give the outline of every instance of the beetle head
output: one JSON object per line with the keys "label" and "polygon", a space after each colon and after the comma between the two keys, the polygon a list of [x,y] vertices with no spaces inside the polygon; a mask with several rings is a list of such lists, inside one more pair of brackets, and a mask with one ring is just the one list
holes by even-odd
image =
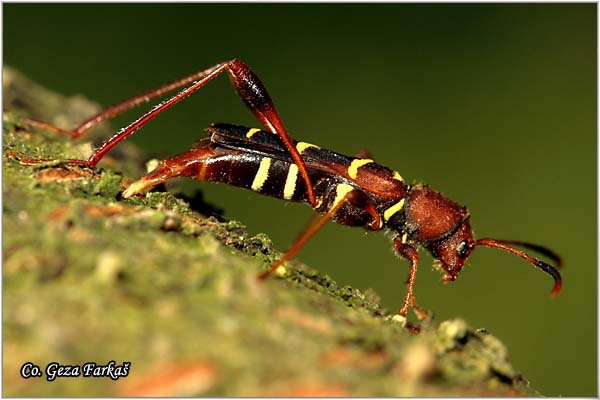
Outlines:
{"label": "beetle head", "polygon": [[525,242],[517,241],[500,240],[488,238],[474,240],[470,224],[469,213],[466,208],[455,203],[424,185],[415,185],[408,194],[408,200],[405,212],[405,230],[410,233],[412,238],[429,250],[436,259],[444,274],[444,282],[454,281],[463,267],[468,257],[477,246],[492,247],[517,255],[552,276],[554,280],[552,295],[559,293],[562,283],[560,273],[552,266],[544,262],[510,246],[515,245],[538,252],[554,260],[558,268],[563,263],[558,255],[545,247]]}
{"label": "beetle head", "polygon": [[468,218],[461,222],[457,229],[452,234],[434,242],[430,242],[427,246],[428,249],[436,259],[438,264],[444,272],[444,282],[452,281],[456,279],[464,264],[474,247],[474,241],[469,219]]}

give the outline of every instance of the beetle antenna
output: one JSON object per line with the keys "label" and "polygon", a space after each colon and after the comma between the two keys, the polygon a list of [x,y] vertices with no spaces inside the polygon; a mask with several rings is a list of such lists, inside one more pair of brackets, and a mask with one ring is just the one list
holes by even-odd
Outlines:
{"label": "beetle antenna", "polygon": [[562,266],[562,260],[557,254],[541,246],[523,242],[515,241],[497,240],[489,238],[487,238],[476,240],[472,247],[482,246],[498,248],[516,255],[524,259],[553,277],[554,281],[554,286],[550,295],[555,296],[559,292],[562,286],[562,279],[560,274],[556,268],[521,251],[507,245],[510,244],[521,246],[538,252],[547,256],[557,262],[557,267]]}
{"label": "beetle antenna", "polygon": [[556,264],[556,268],[560,269],[563,267],[563,263],[562,259],[558,254],[551,250],[545,247],[540,245],[527,242],[507,240],[494,240],[497,242],[504,244],[510,245],[514,245],[535,251],[553,260]]}

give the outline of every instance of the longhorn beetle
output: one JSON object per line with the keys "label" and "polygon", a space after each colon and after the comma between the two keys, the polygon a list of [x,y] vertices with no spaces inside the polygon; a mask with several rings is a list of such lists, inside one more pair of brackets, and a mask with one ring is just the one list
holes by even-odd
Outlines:
{"label": "longhorn beetle", "polygon": [[[207,130],[211,136],[199,141],[188,151],[161,162],[158,167],[125,189],[121,196],[128,198],[175,177],[188,177],[202,181],[221,182],[285,200],[308,203],[321,216],[313,219],[297,240],[283,256],[258,278],[265,279],[292,256],[330,219],[344,225],[359,226],[372,231],[387,230],[392,232],[395,252],[410,262],[407,291],[398,314],[405,318],[411,307],[420,320],[428,314],[416,304],[414,289],[418,260],[417,246],[421,246],[429,251],[444,274],[444,283],[455,280],[469,255],[477,246],[494,247],[517,255],[554,277],[554,284],[551,294],[556,295],[561,289],[561,275],[554,267],[510,246],[515,245],[538,252],[552,259],[559,268],[562,262],[558,255],[545,247],[525,242],[486,238],[475,240],[471,229],[468,210],[425,185],[411,185],[406,183],[399,173],[366,158],[345,156],[312,144],[291,139],[264,85],[250,68],[235,58],[119,103],[96,114],[72,130],[65,130],[31,118],[26,121],[33,126],[68,135],[74,140],[95,126],[133,107],[183,87],[176,95],[157,105],[103,143],[87,160],[66,160],[65,164],[93,168],[116,145],[158,115],[190,95],[223,72],[227,73],[237,94],[261,122],[266,130],[226,124],[213,124]],[[29,165],[43,161],[12,154],[24,164]]]}

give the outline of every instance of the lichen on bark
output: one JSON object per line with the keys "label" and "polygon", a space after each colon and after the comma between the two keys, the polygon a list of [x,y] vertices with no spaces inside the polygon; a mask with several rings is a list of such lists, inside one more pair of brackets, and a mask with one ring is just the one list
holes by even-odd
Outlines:
{"label": "lichen on bark", "polygon": [[[99,106],[81,97],[67,98],[35,84],[12,69],[4,69],[3,160],[3,271],[4,395],[15,396],[479,396],[536,395],[510,363],[507,348],[486,330],[470,328],[463,320],[424,321],[420,335],[410,334],[378,301],[377,295],[338,285],[331,278],[295,261],[288,264],[284,272],[262,283],[255,277],[279,256],[266,235],[249,236],[240,221],[222,222],[203,216],[200,209],[168,192],[156,191],[124,201],[119,195],[123,187],[142,173],[144,158],[131,144],[112,154],[96,171],[52,162],[39,166],[23,166],[6,152],[57,160],[86,157],[92,148],[88,137],[76,142],[49,132],[32,129],[21,121],[21,116],[31,116],[67,127],[96,112]],[[59,378],[50,383],[44,377],[24,379],[18,373],[27,360],[44,368],[51,361],[77,366],[92,361],[103,365],[110,361],[132,363],[128,376],[115,380],[108,378]],[[109,134],[111,128],[103,127],[98,131]]]}

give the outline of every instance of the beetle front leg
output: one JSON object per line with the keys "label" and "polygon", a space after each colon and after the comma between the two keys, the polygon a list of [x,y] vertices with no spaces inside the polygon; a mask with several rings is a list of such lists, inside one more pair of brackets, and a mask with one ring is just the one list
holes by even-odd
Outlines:
{"label": "beetle front leg", "polygon": [[417,250],[413,247],[404,243],[400,240],[394,240],[394,247],[398,254],[409,261],[411,262],[407,285],[407,292],[401,308],[400,308],[399,313],[401,316],[406,317],[410,308],[412,307],[418,319],[423,319],[427,317],[427,312],[416,304],[416,301],[414,293],[414,287],[419,258]]}

